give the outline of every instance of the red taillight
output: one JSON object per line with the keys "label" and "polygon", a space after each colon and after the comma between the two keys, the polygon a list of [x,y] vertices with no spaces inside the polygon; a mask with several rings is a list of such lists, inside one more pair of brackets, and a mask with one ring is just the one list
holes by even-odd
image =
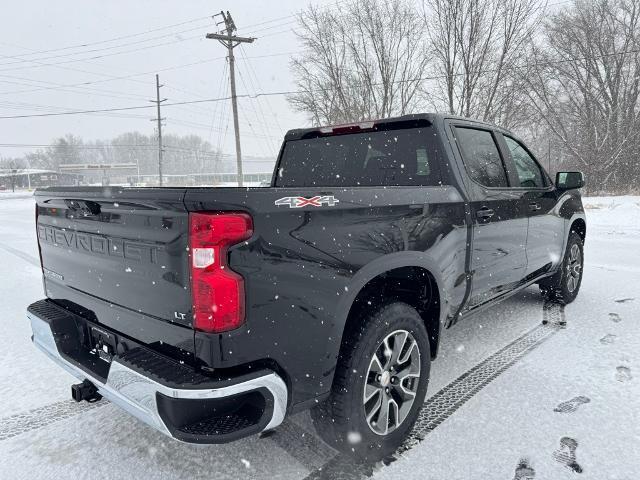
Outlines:
{"label": "red taillight", "polygon": [[189,229],[191,280],[194,328],[209,332],[222,332],[238,328],[244,321],[245,312],[244,283],[242,276],[227,267],[227,248],[251,237],[253,230],[251,217],[245,213],[189,213]]}

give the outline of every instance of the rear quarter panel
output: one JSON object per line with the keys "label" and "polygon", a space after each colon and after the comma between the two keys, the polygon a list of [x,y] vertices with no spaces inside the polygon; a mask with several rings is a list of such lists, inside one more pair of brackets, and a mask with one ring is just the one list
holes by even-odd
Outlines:
{"label": "rear quarter panel", "polygon": [[[357,187],[359,188],[306,190],[287,188],[223,189],[189,189],[184,199],[188,210],[248,211],[255,221],[253,238],[229,250],[230,267],[244,276],[247,302],[247,320],[244,327],[221,335],[220,352],[209,352],[212,367],[238,365],[257,358],[271,359],[286,371],[295,403],[321,395],[329,390],[349,309],[356,295],[369,280],[390,269],[408,265],[425,266],[438,281],[443,306],[442,318],[458,308],[464,296],[466,283],[459,278],[464,271],[466,251],[466,231],[464,205],[455,187]],[[311,197],[315,195],[332,195],[340,202],[333,206],[291,208],[286,205],[276,206],[276,199],[292,196]],[[209,344],[196,333],[196,355],[204,357]]]}

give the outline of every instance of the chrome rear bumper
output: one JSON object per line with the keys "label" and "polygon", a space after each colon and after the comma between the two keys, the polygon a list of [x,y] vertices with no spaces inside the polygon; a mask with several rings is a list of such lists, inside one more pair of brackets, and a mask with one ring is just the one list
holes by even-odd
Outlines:
{"label": "chrome rear bumper", "polygon": [[164,421],[158,405],[158,393],[173,399],[196,400],[208,400],[223,399],[249,392],[267,390],[273,398],[273,406],[269,409],[270,418],[262,430],[272,429],[280,424],[285,417],[288,394],[286,384],[278,374],[267,370],[264,375],[239,383],[228,385],[218,388],[196,388],[180,389],[166,386],[130,368],[119,361],[117,355],[113,359],[105,382],[66,359],[59,352],[50,324],[32,312],[28,312],[27,315],[31,323],[34,344],[54,361],[76,378],[81,380],[87,379],[95,385],[101,395],[142,421],[168,436],[184,441],[195,443],[218,443],[215,438],[199,438],[207,435],[196,435],[196,439],[186,439],[180,435],[176,435],[175,429]]}

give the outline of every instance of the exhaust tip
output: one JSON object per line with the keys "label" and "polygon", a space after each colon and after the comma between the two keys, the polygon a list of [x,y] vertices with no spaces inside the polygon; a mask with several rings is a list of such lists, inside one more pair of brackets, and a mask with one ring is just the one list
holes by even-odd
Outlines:
{"label": "exhaust tip", "polygon": [[91,403],[99,400],[103,397],[98,393],[97,387],[92,383],[86,379],[81,383],[72,385],[71,388],[71,395],[74,401],[79,402],[84,400]]}

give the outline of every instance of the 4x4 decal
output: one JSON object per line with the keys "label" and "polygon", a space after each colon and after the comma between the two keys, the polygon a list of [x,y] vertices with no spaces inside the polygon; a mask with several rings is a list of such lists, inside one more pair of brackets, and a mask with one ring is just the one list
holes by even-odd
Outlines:
{"label": "4x4 decal", "polygon": [[307,206],[320,207],[324,205],[329,206],[334,206],[340,201],[332,195],[330,196],[316,196],[308,198],[306,197],[284,197],[275,201],[275,205],[279,206],[282,205],[287,205],[291,208],[299,208]]}

